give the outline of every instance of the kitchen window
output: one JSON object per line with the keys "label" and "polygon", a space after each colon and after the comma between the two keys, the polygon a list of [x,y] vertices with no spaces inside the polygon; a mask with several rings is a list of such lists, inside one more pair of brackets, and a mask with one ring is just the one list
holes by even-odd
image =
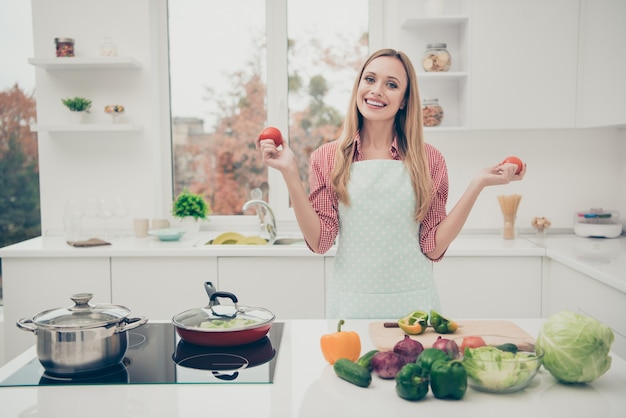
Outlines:
{"label": "kitchen window", "polygon": [[254,139],[265,126],[272,125],[280,129],[299,159],[300,172],[304,184],[308,189],[308,158],[311,152],[320,145],[337,137],[347,107],[354,78],[368,52],[369,0],[318,0],[314,2],[302,0],[233,0],[226,2],[199,0],[178,0],[169,2],[169,34],[174,196],[186,187],[205,196],[211,207],[211,226],[215,227],[235,215],[242,215],[243,202],[250,199],[253,189],[260,189],[274,210],[279,222],[294,222],[284,181],[278,172],[266,168],[254,146]]}

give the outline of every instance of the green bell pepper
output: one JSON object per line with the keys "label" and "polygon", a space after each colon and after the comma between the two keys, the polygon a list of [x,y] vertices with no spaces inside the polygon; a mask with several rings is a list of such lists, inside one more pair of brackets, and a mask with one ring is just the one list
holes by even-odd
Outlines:
{"label": "green bell pepper", "polygon": [[415,401],[423,399],[427,395],[429,388],[428,374],[418,363],[408,363],[399,371],[395,378],[396,384],[396,392],[398,396],[406,400]]}
{"label": "green bell pepper", "polygon": [[442,350],[437,348],[427,348],[417,357],[416,363],[420,365],[424,370],[430,373],[432,366],[436,361],[441,360],[445,361],[450,360],[449,356]]}
{"label": "green bell pepper", "polygon": [[415,335],[423,334],[427,327],[428,319],[428,313],[424,311],[418,310],[412,312],[408,315],[398,320],[398,325],[406,334]]}
{"label": "green bell pepper", "polygon": [[457,360],[446,361],[442,360],[438,360],[432,365],[430,375],[430,387],[435,397],[441,399],[454,399],[458,400],[462,399],[467,389],[467,373],[461,362]]}
{"label": "green bell pepper", "polygon": [[458,324],[454,321],[447,318],[435,311],[431,310],[430,315],[430,323],[436,332],[442,334],[446,334],[455,332],[458,328]]}

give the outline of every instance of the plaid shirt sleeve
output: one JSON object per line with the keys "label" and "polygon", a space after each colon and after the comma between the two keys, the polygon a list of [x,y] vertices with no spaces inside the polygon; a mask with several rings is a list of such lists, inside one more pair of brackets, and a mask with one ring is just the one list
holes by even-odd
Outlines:
{"label": "plaid shirt sleeve", "polygon": [[338,198],[332,187],[330,180],[330,174],[334,166],[336,142],[331,142],[323,145],[313,152],[310,159],[310,164],[309,179],[310,189],[309,200],[320,219],[320,238],[319,247],[316,249],[309,247],[313,251],[317,253],[324,254],[332,247],[338,234],[339,227],[338,212]]}
{"label": "plaid shirt sleeve", "polygon": [[[436,245],[435,239],[437,228],[440,223],[447,215],[446,210],[449,188],[448,174],[445,160],[443,156],[437,149],[426,143],[426,151],[427,151],[433,190],[432,200],[428,211],[420,226],[420,246],[424,254],[433,251]],[[442,255],[433,261],[438,261],[442,259],[445,252]]]}

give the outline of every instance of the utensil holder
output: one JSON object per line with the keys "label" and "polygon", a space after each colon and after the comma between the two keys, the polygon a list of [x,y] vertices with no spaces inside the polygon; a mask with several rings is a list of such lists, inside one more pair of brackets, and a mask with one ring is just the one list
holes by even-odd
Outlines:
{"label": "utensil holder", "polygon": [[503,230],[502,234],[504,239],[515,239],[516,234],[515,227],[516,215],[504,215],[504,221]]}

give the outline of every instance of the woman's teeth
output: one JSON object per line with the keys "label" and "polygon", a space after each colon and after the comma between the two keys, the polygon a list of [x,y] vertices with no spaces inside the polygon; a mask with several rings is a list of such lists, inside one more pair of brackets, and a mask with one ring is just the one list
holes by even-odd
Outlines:
{"label": "woman's teeth", "polygon": [[379,107],[384,107],[385,105],[384,103],[377,101],[369,99],[366,99],[366,102],[367,104]]}

